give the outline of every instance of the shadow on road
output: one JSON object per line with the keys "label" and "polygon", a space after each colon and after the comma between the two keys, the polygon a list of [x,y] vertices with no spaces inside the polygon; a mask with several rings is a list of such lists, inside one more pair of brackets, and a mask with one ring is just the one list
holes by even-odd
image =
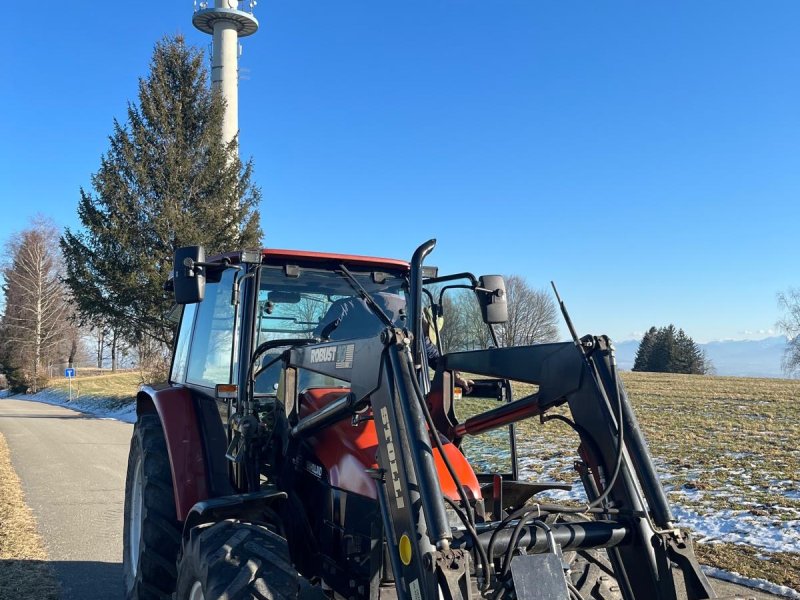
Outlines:
{"label": "shadow on road", "polygon": [[92,415],[86,414],[62,415],[51,414],[4,414],[0,415],[0,418],[6,418],[15,419],[19,418],[32,419],[63,419],[67,420],[78,419],[95,419],[99,418]]}
{"label": "shadow on road", "polygon": [[[123,599],[122,564],[91,561],[49,561],[27,560],[0,560],[0,600],[15,600],[25,598],[35,598],[69,600],[114,600]],[[56,596],[53,591],[54,587],[48,576],[50,572],[54,574],[61,592]]]}
{"label": "shadow on road", "polygon": [[112,563],[92,561],[53,561],[52,565],[62,589],[61,600],[106,600],[123,599],[123,572],[121,563]]}

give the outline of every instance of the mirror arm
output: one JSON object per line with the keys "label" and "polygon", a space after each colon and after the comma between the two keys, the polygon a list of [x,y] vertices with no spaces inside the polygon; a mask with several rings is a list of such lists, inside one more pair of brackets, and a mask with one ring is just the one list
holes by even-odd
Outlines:
{"label": "mirror arm", "polygon": [[216,267],[231,268],[242,271],[242,265],[234,265],[228,256],[223,258],[219,261],[210,262],[202,261],[194,261],[191,257],[186,257],[183,261],[183,265],[189,269],[192,269],[196,267],[215,268]]}
{"label": "mirror arm", "polygon": [[423,281],[423,285],[427,285],[460,279],[468,279],[472,284],[473,289],[479,285],[478,280],[472,273],[466,272],[438,277],[430,278],[425,278]]}

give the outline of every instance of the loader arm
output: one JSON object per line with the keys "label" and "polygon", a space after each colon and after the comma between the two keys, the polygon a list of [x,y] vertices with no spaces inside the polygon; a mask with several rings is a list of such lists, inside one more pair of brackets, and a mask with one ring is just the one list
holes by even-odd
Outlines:
{"label": "loader arm", "polygon": [[[620,449],[622,453],[619,474],[602,505],[623,512],[617,518],[628,529],[628,543],[617,545],[608,551],[625,598],[676,599],[678,582],[673,576],[672,561],[681,569],[688,600],[716,597],[695,558],[686,534],[677,529],[644,439],[624,388],[614,372],[611,344],[607,337],[586,337],[580,340],[582,348],[571,342],[451,353],[443,357],[444,368],[534,384],[539,388],[536,393],[470,418],[455,427],[456,436],[474,435],[544,413],[555,406],[567,404],[580,433],[584,451],[591,449],[600,456],[593,456],[600,468],[604,485],[609,482],[609,475],[614,472]],[[587,478],[584,482],[590,503],[600,494],[594,481]],[[621,450],[618,443],[621,432],[624,442]],[[619,415],[622,415],[622,433],[619,429]]]}

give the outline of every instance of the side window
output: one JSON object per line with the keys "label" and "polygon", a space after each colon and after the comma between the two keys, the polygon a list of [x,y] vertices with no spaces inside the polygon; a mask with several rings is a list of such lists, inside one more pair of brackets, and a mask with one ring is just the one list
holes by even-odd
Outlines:
{"label": "side window", "polygon": [[234,323],[235,311],[231,301],[232,286],[235,270],[229,268],[222,276],[221,281],[206,283],[205,298],[199,305],[190,349],[186,382],[206,387],[212,387],[220,383],[231,383],[231,364],[234,339]]}
{"label": "side window", "polygon": [[174,383],[183,383],[185,379],[187,368],[187,361],[189,345],[191,338],[191,333],[197,306],[196,304],[190,304],[183,307],[177,341],[176,343],[170,381]]}

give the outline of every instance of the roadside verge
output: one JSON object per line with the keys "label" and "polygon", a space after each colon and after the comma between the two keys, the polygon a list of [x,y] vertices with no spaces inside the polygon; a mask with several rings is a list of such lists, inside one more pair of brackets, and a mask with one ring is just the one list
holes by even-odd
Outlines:
{"label": "roadside verge", "polygon": [[39,598],[49,600],[58,599],[58,586],[51,567],[47,562],[47,557],[42,540],[37,531],[35,519],[32,512],[25,503],[20,481],[12,467],[9,450],[4,437],[0,433],[0,600],[9,600],[21,598]]}

